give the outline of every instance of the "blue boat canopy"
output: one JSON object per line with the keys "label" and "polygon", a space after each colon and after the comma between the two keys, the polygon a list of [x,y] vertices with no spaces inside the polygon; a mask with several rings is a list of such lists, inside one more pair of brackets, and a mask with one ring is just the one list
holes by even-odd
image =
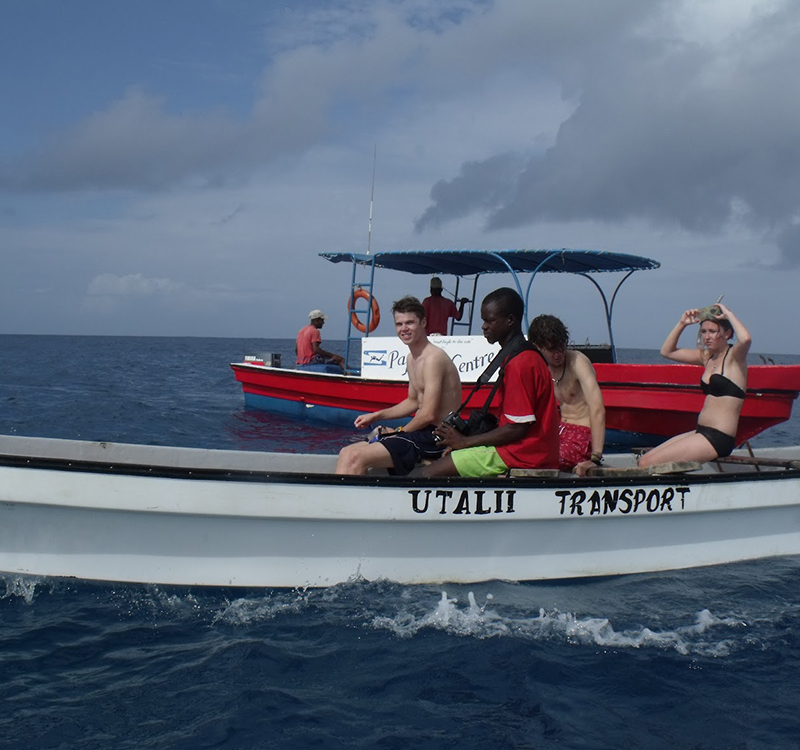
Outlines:
{"label": "blue boat canopy", "polygon": [[660,263],[648,258],[628,254],[593,250],[567,249],[510,249],[502,250],[442,249],[381,252],[370,254],[344,253],[320,253],[321,257],[335,263],[345,262],[408,273],[426,275],[444,274],[467,276],[491,273],[538,273],[543,272],[564,273],[627,272],[660,268]]}

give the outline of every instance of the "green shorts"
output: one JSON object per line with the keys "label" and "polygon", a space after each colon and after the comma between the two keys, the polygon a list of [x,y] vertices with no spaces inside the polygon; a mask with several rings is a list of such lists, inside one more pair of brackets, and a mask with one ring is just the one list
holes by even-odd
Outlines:
{"label": "green shorts", "polygon": [[507,465],[502,460],[494,446],[478,446],[452,451],[450,456],[459,475],[463,477],[487,477],[500,475],[508,470]]}

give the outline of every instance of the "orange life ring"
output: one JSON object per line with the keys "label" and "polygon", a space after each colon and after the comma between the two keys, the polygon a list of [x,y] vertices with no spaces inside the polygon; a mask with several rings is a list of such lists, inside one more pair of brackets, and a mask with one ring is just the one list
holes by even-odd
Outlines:
{"label": "orange life ring", "polygon": [[[359,320],[356,312],[352,309],[357,299],[370,299],[370,295],[366,291],[360,288],[354,289],[348,302],[348,310],[351,314],[351,324],[359,331],[363,333],[367,331],[366,325]],[[374,296],[371,299],[371,311],[369,329],[370,334],[376,329],[380,321],[380,309],[377,301]]]}

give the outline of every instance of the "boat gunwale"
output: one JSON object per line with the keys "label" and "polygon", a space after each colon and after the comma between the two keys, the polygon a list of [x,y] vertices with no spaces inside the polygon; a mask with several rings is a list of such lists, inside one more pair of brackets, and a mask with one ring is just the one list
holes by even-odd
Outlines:
{"label": "boat gunwale", "polygon": [[[315,379],[319,377],[361,383],[400,384],[405,386],[407,381],[358,375],[305,371],[289,368],[278,368],[246,362],[236,362],[229,365],[234,371],[238,368],[246,369],[258,372],[275,372],[282,376],[299,376],[304,379],[309,378]],[[703,393],[699,384],[689,383],[658,381],[614,380],[614,381],[597,378],[601,388],[628,388],[640,390],[656,390],[667,389]],[[785,396],[794,393],[794,400],[800,395],[800,389],[789,388],[761,387],[746,387],[746,392],[753,395],[764,394]],[[470,381],[464,381],[463,386],[471,385]]]}
{"label": "boat gunwale", "polygon": [[[303,370],[287,367],[277,367],[249,362],[232,362],[228,364],[235,372],[236,368],[255,372],[275,374],[281,377],[299,377],[303,379],[315,379],[320,377],[340,381],[352,381],[360,383],[381,383],[406,385],[408,381],[355,374],[342,374]],[[598,382],[601,387],[628,388],[666,388],[702,392],[698,382],[683,382],[677,377],[667,380],[619,379],[609,380],[604,378],[602,371],[598,376]],[[653,368],[663,368],[672,369],[684,375],[690,369],[692,373],[702,371],[702,367],[695,365],[654,363],[601,363],[602,368],[626,369],[631,368],[640,373],[645,373]],[[747,385],[746,392],[754,394],[791,394],[800,395],[800,387],[768,387]],[[800,364],[789,364],[785,365],[750,365],[748,370],[757,373],[775,374],[772,368],[790,368],[793,372],[800,371]],[[463,383],[469,385],[470,380]],[[787,371],[783,369],[782,374]]]}
{"label": "boat gunwale", "polygon": [[275,484],[311,484],[327,486],[406,488],[462,487],[520,489],[563,487],[576,488],[597,487],[606,488],[642,485],[711,484],[792,479],[800,478],[800,469],[780,466],[766,468],[760,471],[748,466],[729,471],[704,471],[697,473],[684,472],[661,474],[648,472],[584,477],[562,473],[555,476],[466,478],[458,476],[430,478],[419,476],[368,475],[364,476],[340,475],[324,472],[241,469],[214,467],[174,466],[128,462],[6,454],[0,454],[0,467],[17,468],[45,471],[54,471],[200,481],[237,482]]}

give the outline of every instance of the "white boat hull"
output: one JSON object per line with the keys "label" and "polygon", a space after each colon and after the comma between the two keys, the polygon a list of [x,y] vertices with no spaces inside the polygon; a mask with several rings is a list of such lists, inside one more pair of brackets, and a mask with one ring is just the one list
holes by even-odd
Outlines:
{"label": "white boat hull", "polygon": [[198,450],[8,437],[0,437],[0,572],[109,581],[212,586],[279,587],[327,586],[359,577],[408,583],[475,582],[494,579],[531,580],[613,575],[693,567],[800,553],[800,470],[781,468],[721,474],[714,469],[682,475],[630,475],[585,479],[571,477],[436,481],[391,477],[343,478],[328,474],[336,457]]}

